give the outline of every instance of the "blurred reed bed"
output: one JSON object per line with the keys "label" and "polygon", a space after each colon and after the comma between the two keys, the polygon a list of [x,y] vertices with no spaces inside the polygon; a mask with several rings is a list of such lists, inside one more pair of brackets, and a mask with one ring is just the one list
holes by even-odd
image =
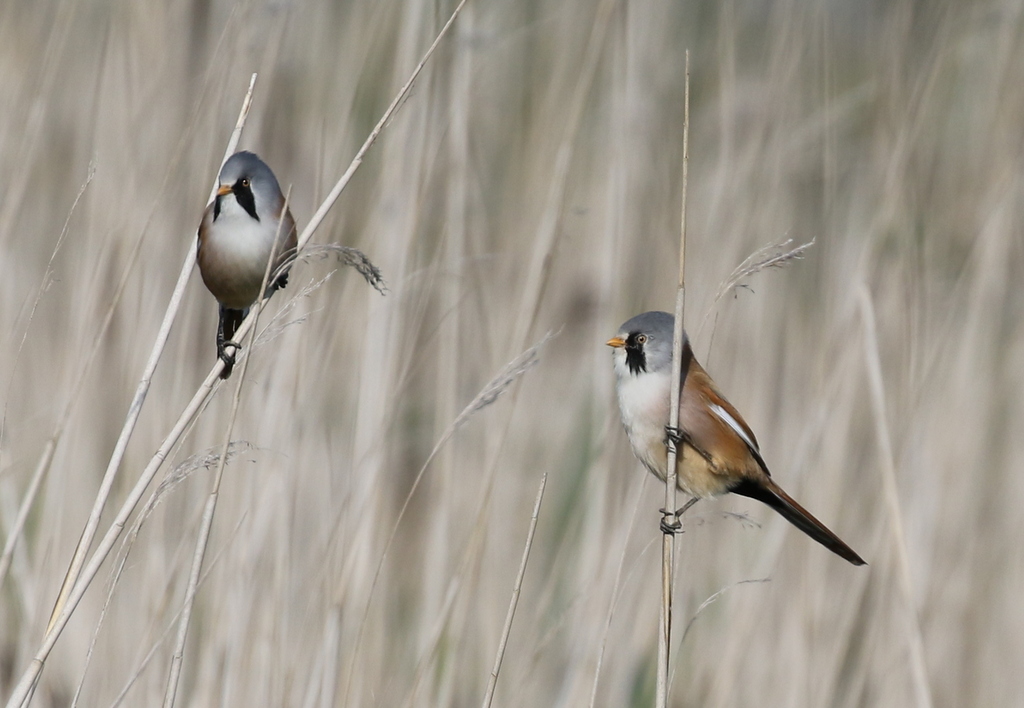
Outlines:
{"label": "blurred reed bed", "polygon": [[[660,490],[633,461],[618,419],[606,340],[629,315],[673,306],[681,151],[683,50],[693,51],[687,322],[699,356],[755,430],[775,476],[871,563],[850,569],[756,504],[735,498],[695,506],[680,544],[673,705],[1014,705],[1024,700],[1016,669],[1024,660],[1021,538],[1023,385],[1021,158],[1024,99],[1020,9],[1013,3],[712,2],[635,4],[568,0],[508,4],[472,1],[314,240],[360,248],[381,268],[390,290],[383,298],[347,267],[296,300],[283,330],[254,353],[184,661],[178,705],[473,706],[483,699],[542,473],[549,481],[494,706],[650,706],[655,682]],[[0,6],[0,327],[0,382],[4,406],[0,455],[0,532],[5,541],[38,458],[70,401],[70,415],[0,592],[0,694],[5,700],[36,648],[200,214],[250,72],[261,73],[243,145],[263,155],[286,187],[301,225],[333,184],[440,27],[454,3],[174,2],[163,5],[64,1]],[[88,594],[46,664],[35,705],[90,705],[151,705],[160,702],[192,547],[212,473],[195,461],[221,441],[231,403],[223,388],[164,469],[192,465],[144,519],[100,624],[110,572]],[[214,360],[215,305],[195,277],[113,493],[120,500]],[[494,376],[549,332],[557,333],[499,397],[466,417],[425,467],[435,445]],[[733,270],[760,247],[816,241],[801,259],[749,275],[717,298]],[[271,302],[265,321],[339,264],[327,257],[296,266],[291,287]],[[99,349],[78,395],[73,386],[97,337]]]}

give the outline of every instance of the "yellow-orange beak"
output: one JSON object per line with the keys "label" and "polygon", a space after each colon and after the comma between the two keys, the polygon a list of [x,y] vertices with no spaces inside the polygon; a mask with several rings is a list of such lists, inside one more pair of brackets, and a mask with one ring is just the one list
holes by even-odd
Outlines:
{"label": "yellow-orange beak", "polygon": [[626,344],[626,340],[617,336],[610,339],[606,342],[606,345],[615,348],[623,348]]}
{"label": "yellow-orange beak", "polygon": [[218,188],[216,195],[220,196],[224,196],[228,194],[232,193],[232,186],[228,185],[223,185]]}

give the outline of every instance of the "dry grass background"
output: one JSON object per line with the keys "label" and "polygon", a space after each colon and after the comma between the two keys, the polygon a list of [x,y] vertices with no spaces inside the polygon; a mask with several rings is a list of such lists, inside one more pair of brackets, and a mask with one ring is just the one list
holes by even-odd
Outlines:
{"label": "dry grass background", "polygon": [[[187,647],[179,706],[476,706],[482,700],[542,472],[550,474],[529,569],[494,702],[507,706],[649,706],[652,702],[659,588],[658,487],[634,462],[618,420],[607,340],[625,318],[647,309],[672,309],[677,245],[684,49],[693,51],[687,322],[700,357],[758,434],[777,479],[870,561],[864,570],[847,566],[753,501],[730,499],[697,505],[680,544],[673,706],[1004,706],[1024,704],[1022,479],[1024,363],[1022,194],[1024,26],[1018,2],[614,2],[473,0],[315,239],[360,247],[382,268],[391,292],[382,298],[347,268],[297,304],[305,319],[254,354],[234,438],[250,443],[229,466]],[[0,455],[0,533],[5,539],[34,467],[98,335],[102,340],[0,594],[0,694],[5,698],[35,651],[200,214],[250,72],[261,73],[243,146],[261,153],[291,192],[300,225],[334,182],[449,13],[453,2],[51,2],[0,5],[0,393],[5,408]],[[81,681],[81,706],[110,706],[133,679],[122,705],[157,705],[166,680],[173,626],[211,473],[202,467],[166,494],[142,527],[100,626],[110,573],[104,569],[50,657],[34,704],[68,706]],[[195,276],[113,494],[118,503],[214,360],[215,303]],[[495,403],[474,413],[427,467],[375,582],[375,572],[417,471],[458,413],[505,364],[553,329],[538,363]],[[817,241],[804,260],[755,275],[715,304],[719,284],[754,249],[786,239]],[[224,387],[164,472],[220,441],[232,398]],[[329,259],[298,266],[268,313],[333,268]],[[896,536],[884,478],[893,470],[904,540]],[[928,691],[914,687],[914,638],[920,638]],[[92,168],[93,176],[46,275],[61,229]],[[685,634],[681,630],[705,599],[726,587]],[[885,385],[884,401],[871,398],[874,361]],[[865,328],[868,301],[878,327]]]}

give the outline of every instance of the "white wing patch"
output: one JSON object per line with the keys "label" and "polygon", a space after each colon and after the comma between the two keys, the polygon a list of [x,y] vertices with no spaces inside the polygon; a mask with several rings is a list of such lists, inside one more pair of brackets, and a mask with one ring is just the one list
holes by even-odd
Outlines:
{"label": "white wing patch", "polygon": [[738,434],[751,450],[757,451],[758,447],[745,431],[742,425],[721,406],[711,402],[708,407],[723,421]]}

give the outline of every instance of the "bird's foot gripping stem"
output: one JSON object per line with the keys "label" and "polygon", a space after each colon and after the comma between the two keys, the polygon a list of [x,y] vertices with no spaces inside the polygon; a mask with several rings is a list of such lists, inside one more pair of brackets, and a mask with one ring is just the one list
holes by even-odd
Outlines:
{"label": "bird's foot gripping stem", "polygon": [[232,372],[236,360],[236,356],[241,347],[237,342],[228,340],[226,341],[218,341],[217,346],[218,358],[224,362],[224,367],[221,372],[220,377],[226,380]]}
{"label": "bird's foot gripping stem", "polygon": [[685,431],[680,428],[676,428],[669,426],[665,426],[666,438],[666,444],[671,452],[673,449],[677,455],[681,454],[682,446],[685,445],[697,453],[710,464],[714,466],[714,461],[711,455],[706,450],[695,444],[691,436]]}
{"label": "bird's foot gripping stem", "polygon": [[679,448],[682,443],[685,442],[685,433],[679,428],[669,426],[665,426],[666,438],[666,443],[669,447],[670,450],[674,450],[678,453]]}
{"label": "bird's foot gripping stem", "polygon": [[674,535],[682,530],[681,516],[700,499],[698,497],[694,497],[689,500],[680,508],[674,511],[669,511],[664,508],[658,510],[663,515],[659,525],[662,532],[668,535]]}

